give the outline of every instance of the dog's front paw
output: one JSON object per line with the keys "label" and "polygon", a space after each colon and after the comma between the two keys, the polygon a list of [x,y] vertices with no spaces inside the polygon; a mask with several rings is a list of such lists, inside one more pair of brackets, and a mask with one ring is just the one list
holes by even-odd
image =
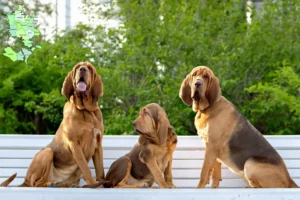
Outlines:
{"label": "dog's front paw", "polygon": [[[109,181],[107,181],[103,178],[98,178],[96,179],[97,183],[98,184],[100,185],[96,188],[104,188],[104,184],[108,182]],[[101,184],[102,182],[102,186]]]}
{"label": "dog's front paw", "polygon": [[78,185],[73,184],[69,187],[72,188],[80,188],[80,186]]}
{"label": "dog's front paw", "polygon": [[214,188],[218,188],[219,186],[220,181],[222,181],[222,179],[213,179],[212,182],[212,186],[210,187]]}
{"label": "dog's front paw", "polygon": [[218,188],[219,186],[219,182],[215,182],[217,183],[212,183],[211,189],[212,188]]}
{"label": "dog's front paw", "polygon": [[58,182],[55,182],[47,184],[47,187],[56,188],[60,187],[59,186],[59,183]]}
{"label": "dog's front paw", "polygon": [[204,188],[206,186],[207,182],[207,179],[206,181],[200,180],[199,184],[198,184],[197,188]]}
{"label": "dog's front paw", "polygon": [[149,184],[147,183],[143,183],[140,188],[148,188],[149,186]]}
{"label": "dog's front paw", "polygon": [[210,179],[208,179],[206,184],[210,184]]}
{"label": "dog's front paw", "polygon": [[172,188],[170,189],[174,188],[172,189],[179,188],[172,183],[171,184],[168,184],[168,188]]}

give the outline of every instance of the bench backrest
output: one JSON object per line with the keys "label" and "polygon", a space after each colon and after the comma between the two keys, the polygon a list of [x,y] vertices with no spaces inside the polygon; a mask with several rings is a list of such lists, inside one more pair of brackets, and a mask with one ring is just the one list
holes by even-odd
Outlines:
{"label": "bench backrest", "polygon": [[[0,183],[14,173],[18,173],[17,177],[11,185],[17,185],[22,183],[28,167],[31,162],[33,157],[40,149],[44,147],[52,140],[53,136],[27,135],[0,135]],[[200,172],[203,161],[205,148],[202,142],[198,136],[178,136],[178,144],[174,153],[173,164],[173,178],[175,185],[181,188],[195,188],[199,182]],[[300,185],[300,136],[266,136],[267,139],[283,158],[288,168],[290,174],[297,184]],[[138,136],[107,136],[105,135],[103,140],[104,164],[105,172],[107,172],[112,162],[129,151],[134,145],[137,142]],[[224,166],[222,166],[222,180],[219,187],[228,188],[235,188],[248,186],[245,182],[236,175],[231,172]],[[93,163],[91,161],[89,165],[92,170],[93,175],[95,175]],[[84,184],[83,179],[80,184]]]}

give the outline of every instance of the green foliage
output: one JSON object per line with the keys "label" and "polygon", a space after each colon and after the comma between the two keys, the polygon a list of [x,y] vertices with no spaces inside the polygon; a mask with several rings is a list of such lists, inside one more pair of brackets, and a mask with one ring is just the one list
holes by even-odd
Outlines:
{"label": "green foliage", "polygon": [[[117,60],[117,63],[103,65],[105,67],[113,69],[117,75],[117,79],[114,76],[107,77],[107,82],[111,83],[116,79],[122,84],[109,89],[109,93],[116,94],[121,101],[116,103],[114,107],[117,111],[119,107],[123,114],[118,113],[116,119],[121,122],[122,124],[119,129],[111,132],[110,123],[106,123],[106,133],[110,134],[123,133],[132,130],[131,123],[137,116],[140,108],[148,103],[155,102],[160,104],[166,111],[173,126],[178,134],[195,134],[195,130],[193,121],[195,113],[192,112],[190,107],[185,106],[178,95],[181,82],[187,73],[189,73],[193,66],[201,64],[209,65],[218,72],[218,66],[224,63],[222,59],[217,60],[217,56],[223,53],[224,48],[228,48],[235,39],[228,30],[236,29],[240,32],[235,35],[242,35],[241,33],[246,31],[246,22],[244,16],[244,12],[238,0],[227,3],[218,3],[215,1],[202,1],[206,3],[200,5],[198,1],[192,0],[189,1],[119,1],[118,4],[124,24],[118,29],[118,33],[127,40],[110,60]],[[109,102],[111,106],[114,100],[107,101],[108,96],[104,96],[103,102]],[[217,61],[212,65],[212,58]],[[123,122],[127,122],[128,125],[124,125]]]}
{"label": "green foliage", "polygon": [[264,134],[298,134],[300,113],[299,103],[300,43],[300,29],[299,0],[272,1],[267,0],[259,13],[253,13],[251,25],[247,23],[245,2],[238,0],[217,1],[213,0],[191,0],[187,1],[163,0],[138,1],[118,0],[119,11],[109,6],[104,9],[86,0],[86,11],[94,10],[91,18],[106,18],[111,19],[118,17],[122,22],[119,28],[107,30],[100,26],[92,28],[82,24],[56,37],[53,42],[42,41],[42,49],[38,49],[28,60],[28,66],[19,62],[12,62],[2,55],[2,46],[0,50],[0,133],[54,134],[62,119],[62,109],[66,99],[60,93],[63,80],[67,74],[77,62],[88,60],[96,66],[104,85],[104,97],[98,100],[103,114],[106,134],[134,134],[132,122],[138,115],[139,109],[149,103],[155,102],[160,104],[166,111],[178,135],[187,135],[196,134],[194,126],[194,111],[182,102],[178,95],[181,82],[194,66],[205,65],[211,68],[219,78],[223,95],[235,104],[248,119]]}
{"label": "green foliage", "polygon": [[291,67],[287,66],[275,71],[275,72],[269,74],[270,82],[262,83],[261,82],[246,89],[247,92],[253,96],[253,100],[249,103],[247,107],[248,111],[252,117],[250,120],[264,131],[273,134],[283,135],[284,134],[295,134],[300,127],[300,77],[295,73]]}
{"label": "green foliage", "polygon": [[[63,37],[59,37],[55,38],[55,43],[45,42],[41,44],[43,48],[36,50],[34,54],[29,57],[27,66],[22,62],[12,62],[0,52],[0,69],[2,73],[0,75],[0,102],[0,133],[45,134],[54,134],[62,120],[62,108],[67,99],[59,93],[64,79],[68,72],[72,70],[73,66],[78,62],[77,59],[84,60],[89,60],[92,54],[90,48],[85,46],[86,40],[86,35],[89,29],[82,25],[76,29],[66,33]],[[80,29],[86,29],[84,34]],[[73,38],[77,38],[75,41]]]}

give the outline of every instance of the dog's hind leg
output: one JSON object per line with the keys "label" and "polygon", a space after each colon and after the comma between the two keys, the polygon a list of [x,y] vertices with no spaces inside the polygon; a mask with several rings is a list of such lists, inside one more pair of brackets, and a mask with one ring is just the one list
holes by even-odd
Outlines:
{"label": "dog's hind leg", "polygon": [[78,168],[69,178],[63,181],[57,182],[49,182],[47,183],[47,187],[63,188],[72,187],[80,187],[79,185],[80,181],[81,173],[82,175],[80,168]]}
{"label": "dog's hind leg", "polygon": [[291,179],[287,171],[283,165],[285,165],[283,163],[277,164],[279,165],[262,162],[257,161],[254,159],[251,159],[247,160],[244,167],[244,171],[246,179],[247,179],[250,186],[256,188],[287,188],[291,187]]}
{"label": "dog's hind leg", "polygon": [[115,185],[126,183],[128,178],[129,178],[132,166],[132,162],[131,161],[128,157],[124,156],[116,160],[111,166],[105,178],[105,180],[111,183],[113,188]]}
{"label": "dog's hind leg", "polygon": [[23,182],[22,186],[33,187],[47,187],[47,186],[49,182],[49,175],[53,161],[54,152],[49,148],[44,148],[36,154],[28,169],[26,174],[24,184]]}
{"label": "dog's hind leg", "polygon": [[[148,185],[145,181],[141,181],[134,179],[131,175],[132,164],[131,160],[128,157],[125,156],[121,157],[112,164],[107,174],[105,179],[109,184],[111,187],[118,188],[135,188],[148,187]],[[84,187],[89,187],[88,185]]]}
{"label": "dog's hind leg", "polygon": [[152,186],[154,180],[148,179],[141,179],[141,180],[134,178],[129,172],[129,176],[127,177],[126,178],[126,183],[125,181],[121,182],[116,186],[114,187],[117,188],[147,188]]}

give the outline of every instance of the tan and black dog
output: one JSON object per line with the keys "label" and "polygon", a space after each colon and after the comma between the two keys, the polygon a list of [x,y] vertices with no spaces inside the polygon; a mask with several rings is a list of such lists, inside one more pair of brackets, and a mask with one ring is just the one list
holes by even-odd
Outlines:
{"label": "tan and black dog", "polygon": [[205,156],[198,186],[198,188],[202,188],[209,183],[210,176],[212,175],[212,187],[218,187],[221,179],[221,162],[233,172],[245,180],[251,187],[260,188],[285,188],[298,187],[295,182],[291,179],[285,164],[281,157],[262,135],[236,108],[232,103],[222,96],[218,80],[212,71],[207,67],[202,66],[196,67],[186,76],[181,85],[179,95],[185,104],[192,105],[193,111],[197,112],[195,119],[195,126],[199,135],[202,139],[206,146]]}
{"label": "tan and black dog", "polygon": [[[133,123],[135,131],[140,134],[139,140],[129,153],[116,160],[111,166],[107,174],[105,179],[108,183],[104,183],[104,187],[127,188],[151,187],[155,181],[159,186],[161,188],[173,188],[175,187],[172,180],[172,163],[173,153],[177,144],[177,137],[172,127],[169,122],[167,115],[163,109],[158,104],[152,103],[147,105],[140,110],[138,118]],[[102,183],[83,186],[92,188],[102,185]]]}
{"label": "tan and black dog", "polygon": [[[68,75],[64,81],[62,89],[62,94],[66,96],[68,100],[65,104],[63,112],[63,119],[52,141],[44,148],[39,151],[34,157],[28,169],[23,183],[20,187],[61,187],[78,186],[82,175],[87,184],[94,184],[98,181],[103,181],[104,177],[102,142],[103,133],[104,129],[102,115],[98,105],[98,98],[103,95],[102,84],[101,78],[92,64],[88,62],[79,62]],[[92,159],[95,167],[96,175],[96,181],[92,176],[88,163]],[[7,180],[0,186],[6,186],[14,179],[15,174]]]}

